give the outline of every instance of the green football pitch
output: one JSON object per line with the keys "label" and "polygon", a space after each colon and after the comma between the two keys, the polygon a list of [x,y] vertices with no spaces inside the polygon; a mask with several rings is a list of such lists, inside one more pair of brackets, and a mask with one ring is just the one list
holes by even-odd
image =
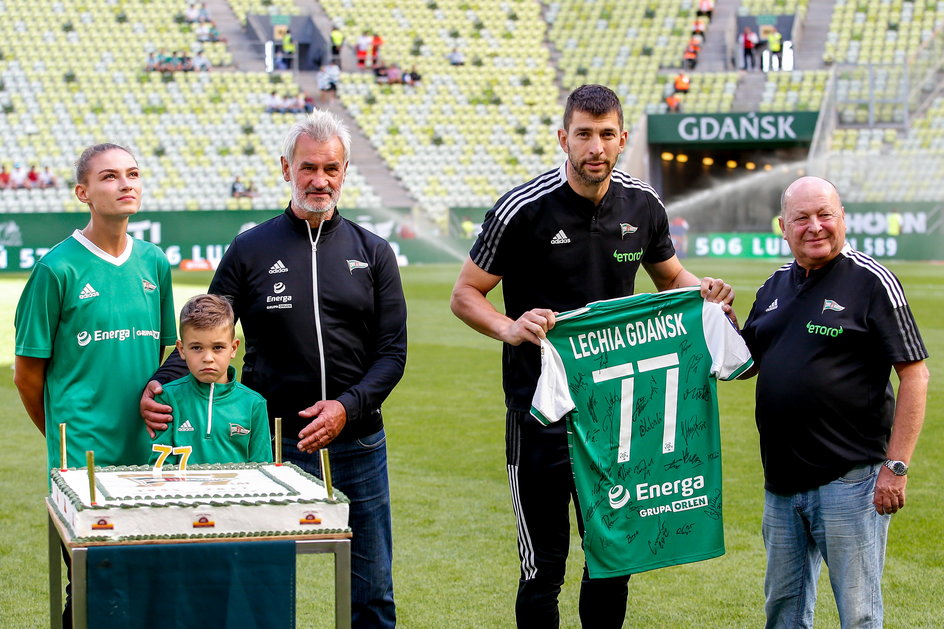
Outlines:
{"label": "green football pitch", "polygon": [[[518,572],[514,525],[504,466],[504,414],[500,381],[500,344],[475,333],[452,316],[447,303],[458,265],[408,267],[402,270],[409,309],[409,354],[406,375],[385,406],[394,517],[395,590],[401,627],[412,628],[511,627]],[[753,382],[720,383],[727,555],[717,559],[639,574],[631,580],[626,627],[762,627],[764,560],[760,529],[763,489],[753,412]],[[906,508],[892,519],[884,580],[887,628],[940,627],[944,606],[944,502],[938,495],[944,475],[944,313],[944,266],[919,263],[890,263],[904,285],[929,352],[932,378],[926,424],[912,463]],[[48,627],[44,443],[23,410],[12,382],[12,368],[0,378],[0,400],[3,454],[0,458],[0,628]],[[332,562],[328,556],[303,556],[298,563],[298,627],[332,626]],[[735,306],[743,322],[757,287],[777,267],[775,262],[695,260],[685,263],[695,274],[721,276],[733,284],[739,294]],[[14,308],[25,277],[4,275],[0,280],[0,364],[12,364]],[[574,532],[567,578],[561,598],[562,627],[576,627],[581,558],[579,540]],[[817,627],[837,627],[838,619],[824,567],[817,610]],[[176,304],[207,287],[208,274],[175,274]],[[187,566],[169,566],[160,579],[175,579]],[[642,273],[637,290],[652,290]]]}

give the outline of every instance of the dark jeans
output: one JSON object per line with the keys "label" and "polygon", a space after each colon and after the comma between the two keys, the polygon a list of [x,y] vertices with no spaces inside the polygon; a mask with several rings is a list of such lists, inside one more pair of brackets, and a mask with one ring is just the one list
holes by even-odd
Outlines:
{"label": "dark jeans", "polygon": [[751,70],[755,68],[755,58],[753,49],[743,49],[743,65],[742,69],[747,70],[749,65]]}
{"label": "dark jeans", "polygon": [[[390,504],[385,432],[381,430],[375,434],[347,443],[333,443],[328,446],[330,467],[333,484],[350,499],[350,523],[353,533],[351,549],[352,573],[351,578],[352,628],[393,628],[396,623],[392,573],[392,524]],[[310,474],[322,479],[319,453],[308,454],[298,451],[297,440],[283,439],[283,460],[292,462]]]}

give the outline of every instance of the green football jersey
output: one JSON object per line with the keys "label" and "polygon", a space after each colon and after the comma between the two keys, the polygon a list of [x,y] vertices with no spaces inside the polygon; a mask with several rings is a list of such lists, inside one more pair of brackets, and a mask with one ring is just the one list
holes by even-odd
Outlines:
{"label": "green football jersey", "polygon": [[542,369],[530,412],[545,425],[566,416],[572,469],[585,528],[583,547],[591,578],[618,576],[715,557],[724,554],[720,436],[715,379],[734,379],[753,364],[743,340],[717,304],[705,302],[697,288],[638,295],[593,303],[586,307],[561,314],[542,345]]}
{"label": "green football jersey", "polygon": [[150,453],[150,440],[138,410],[142,390],[159,365],[160,346],[174,345],[176,334],[170,267],[164,254],[157,246],[129,237],[125,252],[116,258],[100,250],[78,231],[51,249],[36,265],[20,297],[15,318],[17,355],[49,359],[45,381],[44,398],[48,468],[60,467],[59,423],[66,423],[67,465],[71,467],[85,466],[87,449],[94,451],[96,465],[146,464]]}
{"label": "green football jersey", "polygon": [[150,464],[178,465],[186,459],[187,464],[272,462],[272,449],[266,401],[261,395],[236,381],[236,369],[230,365],[228,369],[229,383],[200,383],[192,374],[163,385],[163,393],[155,396],[156,401],[172,406],[174,419],[165,431],[159,432],[151,447]]}

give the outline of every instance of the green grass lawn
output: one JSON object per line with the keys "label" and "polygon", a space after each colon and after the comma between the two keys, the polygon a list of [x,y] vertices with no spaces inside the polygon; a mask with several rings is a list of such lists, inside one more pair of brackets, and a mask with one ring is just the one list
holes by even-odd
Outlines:
{"label": "green grass lawn", "polygon": [[[451,315],[447,300],[459,266],[408,267],[402,271],[409,309],[410,350],[405,378],[385,405],[394,514],[395,584],[401,626],[408,628],[513,627],[513,605],[518,573],[514,526],[504,467],[504,412],[500,381],[500,344],[474,333]],[[639,574],[631,580],[627,627],[757,627],[763,624],[764,555],[760,531],[763,491],[753,411],[753,382],[720,383],[727,555],[709,561]],[[944,274],[941,266],[917,263],[889,264],[902,280],[929,350],[932,379],[926,425],[912,462],[907,507],[892,519],[884,584],[887,628],[940,627],[944,596],[944,506],[935,493],[944,474],[944,385],[940,374],[944,374]],[[4,368],[0,383],[4,453],[0,460],[0,628],[47,627],[47,602],[44,443],[24,413],[12,382],[12,370]],[[329,557],[307,556],[299,559],[299,627],[332,627],[332,565]],[[743,322],[756,288],[777,265],[771,262],[697,260],[686,263],[695,273],[722,276],[734,285],[739,295],[735,305]],[[12,364],[14,307],[25,278],[5,275],[0,281],[0,364]],[[563,627],[575,627],[581,556],[578,538],[574,535],[567,582],[561,597]],[[818,627],[839,626],[824,569],[817,612]],[[207,287],[207,274],[176,274],[176,304]],[[637,290],[652,290],[642,273]]]}

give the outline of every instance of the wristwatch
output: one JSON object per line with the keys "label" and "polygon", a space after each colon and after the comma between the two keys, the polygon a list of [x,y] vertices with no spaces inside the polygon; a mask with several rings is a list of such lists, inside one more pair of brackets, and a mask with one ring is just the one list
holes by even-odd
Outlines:
{"label": "wristwatch", "polygon": [[901,461],[886,459],[883,464],[887,468],[892,471],[895,475],[899,476],[903,476],[907,475],[909,469],[908,465]]}

